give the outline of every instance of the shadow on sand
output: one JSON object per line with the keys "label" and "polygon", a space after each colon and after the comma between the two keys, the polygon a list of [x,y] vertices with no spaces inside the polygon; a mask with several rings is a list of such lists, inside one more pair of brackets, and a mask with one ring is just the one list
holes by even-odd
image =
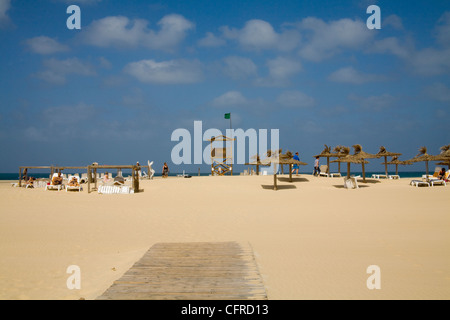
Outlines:
{"label": "shadow on sand", "polygon": [[[309,182],[309,180],[307,178],[299,177],[294,178],[293,176],[292,181],[293,182]],[[277,177],[278,181],[283,182],[289,182],[289,178],[287,177]]]}
{"label": "shadow on sand", "polygon": [[[345,189],[345,186],[343,185],[333,185],[333,187],[341,189]],[[369,187],[369,186],[358,183],[359,188],[364,188]]]}
{"label": "shadow on sand", "polygon": [[[277,190],[284,190],[291,189],[295,189],[298,188],[294,185],[277,185]],[[263,189],[270,190],[274,190],[274,186],[272,185],[261,185]]]}

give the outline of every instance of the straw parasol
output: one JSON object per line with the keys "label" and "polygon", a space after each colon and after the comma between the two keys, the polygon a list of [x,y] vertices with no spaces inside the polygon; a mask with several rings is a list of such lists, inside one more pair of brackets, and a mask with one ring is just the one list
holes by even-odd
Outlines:
{"label": "straw parasol", "polygon": [[410,165],[413,163],[409,161],[402,161],[398,160],[398,156],[393,156],[390,162],[386,162],[381,164],[390,165],[396,165],[396,175],[398,175],[398,165]]}
{"label": "straw parasol", "polygon": [[[354,155],[356,157],[362,160],[373,158],[379,158],[380,156],[373,154],[368,153],[362,150],[362,146],[358,144],[351,146],[353,147],[355,152]],[[367,162],[363,161],[362,163],[361,161],[362,167],[363,182],[366,182],[365,175],[365,164],[367,164]]]}
{"label": "straw parasol", "polygon": [[440,148],[441,152],[438,157],[440,157],[442,162],[438,163],[438,165],[447,165],[450,171],[450,144],[448,145],[443,146]]}
{"label": "straw parasol", "polygon": [[244,164],[247,165],[252,165],[256,166],[256,174],[259,175],[259,167],[262,166],[270,166],[270,162],[269,162],[265,159],[261,161],[259,154],[253,156],[250,158],[255,160],[254,161],[247,163]]}
{"label": "straw parasol", "polygon": [[280,154],[278,160],[281,165],[285,164],[289,165],[289,181],[292,182],[292,166],[296,164],[297,165],[307,165],[307,163],[296,160],[293,159],[293,154],[289,150],[284,154]]}
{"label": "straw parasol", "polygon": [[325,144],[324,146],[326,147],[324,149],[319,155],[315,155],[314,158],[319,157],[326,157],[327,159],[327,173],[329,173],[330,169],[329,170],[330,164],[330,157],[337,157],[337,155],[331,152],[331,147],[330,147]]}
{"label": "straw parasol", "polygon": [[[397,157],[403,154],[399,153],[388,152],[384,146],[381,146],[378,153],[376,154],[380,157],[384,157],[385,163],[384,161],[385,166],[385,170],[386,178],[388,175],[387,158],[389,156],[393,157],[395,156]],[[397,172],[396,174],[398,174]]]}
{"label": "straw parasol", "polygon": [[[292,164],[302,165],[306,165],[308,164],[297,160],[292,159],[292,153],[288,150],[285,155],[281,154],[281,149],[279,150],[274,150],[276,151],[268,150],[267,153],[267,158],[263,161],[269,161],[269,162],[274,164],[274,190],[277,190],[277,180],[276,165],[279,164],[288,164],[290,168],[291,169]],[[291,171],[290,169],[289,180],[291,183],[292,181],[292,169]]]}
{"label": "straw parasol", "polygon": [[[334,155],[338,158],[347,156],[350,152],[350,149],[351,148],[347,147],[341,145],[337,145],[333,150]],[[338,162],[338,172],[341,173],[341,169],[340,166],[341,162]]]}
{"label": "straw parasol", "polygon": [[439,161],[443,160],[443,155],[436,156],[430,155],[427,153],[427,149],[424,145],[424,147],[419,148],[419,153],[413,158],[407,161],[416,162],[425,162],[426,164],[426,176],[428,180],[429,170],[428,161]]}
{"label": "straw parasol", "polygon": [[332,163],[336,162],[341,163],[339,162],[343,162],[347,163],[347,178],[350,178],[350,167],[351,163],[360,164],[365,165],[363,164],[368,164],[369,162],[354,155],[346,155],[346,156],[339,158],[335,160],[331,161]]}

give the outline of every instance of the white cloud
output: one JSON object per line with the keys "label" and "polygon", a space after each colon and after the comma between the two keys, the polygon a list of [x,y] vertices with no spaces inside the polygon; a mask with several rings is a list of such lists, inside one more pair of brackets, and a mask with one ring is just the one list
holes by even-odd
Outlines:
{"label": "white cloud", "polygon": [[438,43],[445,47],[450,47],[450,12],[445,12],[441,17],[438,22],[438,24],[436,28],[436,36]]}
{"label": "white cloud", "polygon": [[309,33],[299,52],[303,58],[313,61],[320,61],[329,58],[338,53],[343,49],[362,49],[373,37],[374,32],[370,32],[365,23],[359,20],[343,19],[338,20],[327,23],[320,19],[312,17],[309,17],[302,20],[298,25],[301,30]]}
{"label": "white cloud", "polygon": [[315,99],[309,96],[302,92],[295,90],[293,91],[286,91],[280,94],[277,99],[277,103],[281,105],[282,106],[292,108],[307,108],[312,107],[316,104]]}
{"label": "white cloud", "polygon": [[450,90],[447,86],[442,83],[433,83],[435,84],[429,86],[425,88],[425,92],[431,99],[444,102],[450,102]]}
{"label": "white cloud", "polygon": [[130,63],[124,68],[124,72],[137,78],[139,81],[147,83],[170,84],[187,84],[199,82],[203,79],[202,64],[194,59],[194,61],[184,60],[174,60],[159,62],[152,60],[141,60],[141,61]]}
{"label": "white cloud", "polygon": [[139,47],[145,47],[151,49],[165,50],[169,51],[172,50],[185,38],[188,31],[194,28],[194,24],[180,15],[174,14],[164,16],[158,23],[159,29],[160,30],[156,31],[148,29],[148,21],[141,19],[130,20],[129,18],[122,16],[116,16],[108,17],[92,22],[83,32],[81,36],[83,42],[94,46],[103,47],[134,48]]}
{"label": "white cloud", "polygon": [[399,39],[395,37],[388,37],[383,39],[374,41],[368,48],[365,52],[372,53],[389,53],[401,58],[405,59],[409,59],[413,53],[414,49],[411,43],[400,43]]}
{"label": "white cloud", "polygon": [[198,45],[202,47],[217,47],[224,46],[226,43],[227,42],[223,39],[216,37],[213,33],[209,32],[207,32],[205,37],[201,39],[198,41]]}
{"label": "white cloud", "polygon": [[416,52],[413,54],[409,61],[412,65],[412,71],[421,75],[430,76],[442,74],[450,73],[450,49],[441,50],[432,48],[427,48]]}
{"label": "white cloud", "polygon": [[8,25],[10,23],[10,19],[8,15],[7,14],[8,10],[11,8],[11,0],[0,0],[0,27]]}
{"label": "white cloud", "polygon": [[360,84],[380,80],[383,78],[377,75],[369,74],[365,74],[358,71],[352,67],[345,67],[336,71],[329,75],[328,80],[335,82],[343,83]]}
{"label": "white cloud", "polygon": [[354,101],[363,109],[367,111],[374,112],[379,112],[392,107],[396,99],[390,94],[385,94],[378,96],[361,97],[353,94],[349,96],[349,99]]}
{"label": "white cloud", "polygon": [[262,50],[271,49],[285,51],[289,51],[297,47],[300,41],[300,35],[298,31],[294,29],[285,29],[280,33],[276,32],[270,23],[262,20],[255,19],[247,21],[245,25],[242,29],[230,28],[226,26],[221,27],[222,34],[225,38],[237,40],[242,47],[249,50]]}
{"label": "white cloud", "polygon": [[50,38],[45,36],[40,36],[38,37],[32,38],[25,41],[28,46],[32,52],[44,55],[54,54],[55,53],[68,51],[69,47],[65,45],[61,44],[55,39]]}
{"label": "white cloud", "polygon": [[269,60],[266,63],[269,73],[268,77],[256,79],[255,85],[266,86],[284,86],[289,84],[290,78],[301,71],[302,71],[302,65],[299,61],[283,57],[277,57],[277,58]]}
{"label": "white cloud", "polygon": [[212,105],[216,107],[230,107],[241,106],[248,103],[248,101],[240,92],[236,91],[230,91],[218,97],[213,100]]}
{"label": "white cloud", "polygon": [[52,58],[44,61],[43,63],[46,69],[39,73],[35,74],[36,77],[53,84],[65,84],[67,76],[73,74],[77,75],[90,76],[95,75],[95,71],[93,67],[83,62],[77,58],[71,58],[64,60],[60,60]]}
{"label": "white cloud", "polygon": [[257,76],[257,67],[254,62],[250,59],[236,56],[231,56],[224,59],[225,66],[224,67],[224,73],[233,79],[237,80],[246,79],[253,76]]}
{"label": "white cloud", "polygon": [[382,22],[382,27],[389,26],[397,30],[404,30],[404,25],[403,27],[402,19],[398,16],[394,14],[392,15],[385,17]]}

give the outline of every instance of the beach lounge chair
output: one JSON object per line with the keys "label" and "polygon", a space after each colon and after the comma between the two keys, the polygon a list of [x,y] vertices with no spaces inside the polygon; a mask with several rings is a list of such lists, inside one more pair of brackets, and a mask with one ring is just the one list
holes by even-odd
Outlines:
{"label": "beach lounge chair", "polygon": [[[77,186],[71,186],[67,185],[66,188],[66,192],[71,191],[76,191],[74,190],[81,192],[82,190],[82,189],[81,185]],[[74,177],[77,179],[78,184],[80,184],[80,178],[79,176],[69,176],[68,181],[70,182],[72,179]]]}
{"label": "beach lounge chair", "polygon": [[149,173],[148,174],[150,179],[153,179],[154,173],[155,175],[155,171],[152,167],[153,163],[153,161],[151,162],[148,160]]}
{"label": "beach lounge chair", "polygon": [[388,179],[388,175],[382,174],[372,174],[372,178],[375,179],[382,179],[380,178]]}
{"label": "beach lounge chair", "polygon": [[391,179],[400,179],[400,176],[398,175],[389,175],[388,178]]}
{"label": "beach lounge chair", "polygon": [[115,186],[103,185],[98,188],[98,193],[101,194],[127,194],[134,193],[130,186]]}
{"label": "beach lounge chair", "polygon": [[326,165],[322,165],[319,167],[320,171],[319,176],[324,176],[329,177],[329,174],[327,173],[328,169],[328,166]]}
{"label": "beach lounge chair", "polygon": [[430,187],[430,183],[426,181],[420,180],[411,180],[410,185],[413,186],[419,187],[421,185]]}
{"label": "beach lounge chair", "polygon": [[348,189],[355,189],[359,188],[356,177],[349,177],[351,178],[344,177],[344,187]]}
{"label": "beach lounge chair", "polygon": [[50,184],[47,184],[45,190],[56,190],[60,191],[60,190],[64,189],[64,184],[54,185],[53,182],[53,178],[58,176],[58,173],[54,173],[51,179],[51,180]]}

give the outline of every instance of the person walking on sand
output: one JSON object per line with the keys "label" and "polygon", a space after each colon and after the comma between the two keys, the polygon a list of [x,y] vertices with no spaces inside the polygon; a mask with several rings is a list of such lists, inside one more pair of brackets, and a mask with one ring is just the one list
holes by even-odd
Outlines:
{"label": "person walking on sand", "polygon": [[[296,176],[298,176],[299,166],[298,164],[294,164],[293,167],[292,172],[290,173],[294,173],[295,170],[296,172]],[[298,152],[296,152],[293,158],[295,160],[300,161],[299,155]]]}
{"label": "person walking on sand", "polygon": [[320,157],[317,156],[314,164],[314,176],[319,176],[320,174],[319,159]]}

